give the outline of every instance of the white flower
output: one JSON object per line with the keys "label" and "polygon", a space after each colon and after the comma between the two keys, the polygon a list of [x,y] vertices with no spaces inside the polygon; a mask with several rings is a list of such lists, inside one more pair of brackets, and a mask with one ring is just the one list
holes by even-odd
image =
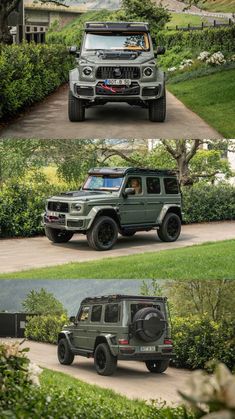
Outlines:
{"label": "white flower", "polygon": [[197,58],[198,60],[203,61],[204,61],[209,58],[210,54],[208,51],[202,51]]}
{"label": "white flower", "polygon": [[28,365],[28,371],[29,379],[32,383],[34,385],[40,386],[39,376],[42,372],[42,369],[35,364],[30,362]]}
{"label": "white flower", "polygon": [[226,61],[223,54],[221,54],[223,53],[219,51],[215,53],[210,56],[206,61],[207,64],[214,65],[220,65],[226,63]]}
{"label": "white flower", "polygon": [[168,68],[168,72],[173,72],[177,70],[177,67],[173,66],[173,67]]}

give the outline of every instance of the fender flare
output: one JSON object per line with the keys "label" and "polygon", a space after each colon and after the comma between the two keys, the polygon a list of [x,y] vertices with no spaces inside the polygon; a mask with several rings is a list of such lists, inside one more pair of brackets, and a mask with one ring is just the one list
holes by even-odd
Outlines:
{"label": "fender flare", "polygon": [[157,225],[161,225],[165,217],[165,216],[169,210],[173,208],[177,208],[178,211],[179,209],[180,215],[181,220],[182,222],[182,218],[181,205],[179,204],[164,204],[157,219],[156,223]]}
{"label": "fender flare", "polygon": [[119,209],[118,207],[108,206],[95,206],[97,207],[93,207],[89,213],[88,216],[90,219],[89,223],[88,224],[87,229],[89,229],[91,227],[95,220],[99,215],[99,213],[103,212],[104,211],[111,211],[115,214],[117,218],[119,223],[120,223]]}

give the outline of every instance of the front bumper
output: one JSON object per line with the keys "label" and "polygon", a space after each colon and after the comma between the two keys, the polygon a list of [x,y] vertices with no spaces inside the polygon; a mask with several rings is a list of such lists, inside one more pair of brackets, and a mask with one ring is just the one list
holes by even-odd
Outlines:
{"label": "front bumper", "polygon": [[48,227],[57,229],[82,232],[82,231],[86,231],[89,227],[92,221],[91,217],[85,216],[78,216],[69,214],[61,213],[57,213],[46,211],[48,212],[43,213],[42,216],[42,225]]}
{"label": "front bumper", "polygon": [[164,86],[162,82],[158,81],[144,82],[144,83],[139,80],[132,80],[131,85],[129,86],[106,86],[104,80],[97,80],[93,82],[85,81],[70,82],[70,87],[72,94],[76,97],[87,101],[96,103],[104,101],[109,102],[124,102],[139,101],[144,102],[160,98],[163,94]]}

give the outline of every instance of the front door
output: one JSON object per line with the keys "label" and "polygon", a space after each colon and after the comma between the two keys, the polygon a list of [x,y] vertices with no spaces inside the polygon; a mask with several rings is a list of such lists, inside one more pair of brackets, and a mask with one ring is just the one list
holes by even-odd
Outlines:
{"label": "front door", "polygon": [[120,205],[120,211],[121,225],[133,225],[131,224],[137,225],[146,223],[145,206],[145,199],[143,180],[142,176],[135,176],[133,175],[128,177],[125,183],[123,191],[127,188],[135,188],[135,195],[128,195],[125,199],[124,196]]}

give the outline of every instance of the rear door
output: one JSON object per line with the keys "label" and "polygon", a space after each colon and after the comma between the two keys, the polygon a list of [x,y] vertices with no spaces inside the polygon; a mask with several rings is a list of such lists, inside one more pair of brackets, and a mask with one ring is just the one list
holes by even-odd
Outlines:
{"label": "rear door", "polygon": [[155,224],[164,203],[163,197],[162,184],[161,178],[157,176],[147,176],[146,179],[146,222]]}

